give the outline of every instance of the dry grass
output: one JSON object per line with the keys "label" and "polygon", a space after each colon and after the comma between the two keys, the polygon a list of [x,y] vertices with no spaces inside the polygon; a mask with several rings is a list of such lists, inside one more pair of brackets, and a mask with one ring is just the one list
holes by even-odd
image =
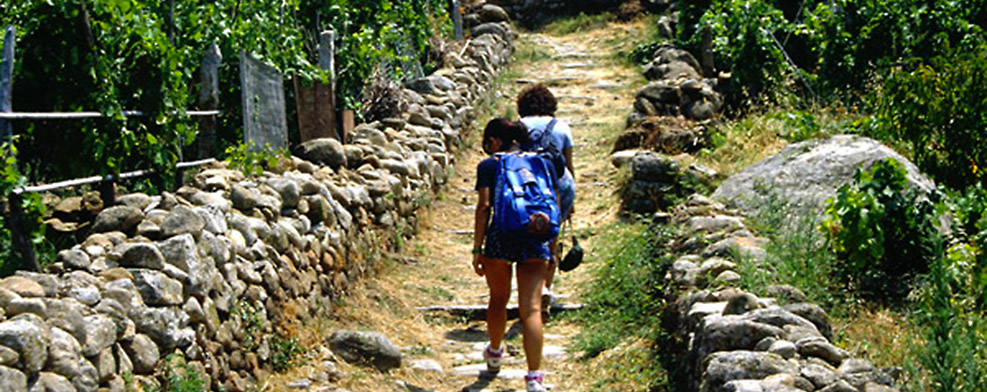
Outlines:
{"label": "dry grass", "polygon": [[902,366],[909,362],[914,361],[915,355],[912,351],[920,339],[918,328],[910,323],[906,315],[884,308],[859,309],[848,318],[833,321],[839,341],[846,342],[844,348],[852,352],[855,356],[869,359],[878,367]]}

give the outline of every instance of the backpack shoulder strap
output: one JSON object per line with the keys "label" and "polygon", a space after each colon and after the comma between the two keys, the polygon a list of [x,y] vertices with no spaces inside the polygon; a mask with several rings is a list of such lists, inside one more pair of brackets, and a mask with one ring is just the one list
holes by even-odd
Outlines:
{"label": "backpack shoulder strap", "polygon": [[550,134],[553,130],[558,120],[557,118],[553,117],[547,125],[545,129],[545,134]]}

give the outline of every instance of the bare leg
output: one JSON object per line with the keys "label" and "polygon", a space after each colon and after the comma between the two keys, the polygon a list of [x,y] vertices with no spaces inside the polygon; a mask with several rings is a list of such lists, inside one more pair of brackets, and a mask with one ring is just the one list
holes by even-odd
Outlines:
{"label": "bare leg", "polygon": [[522,323],[523,343],[526,359],[529,371],[535,371],[540,369],[540,365],[543,346],[543,331],[541,311],[541,300],[540,293],[543,286],[546,273],[546,260],[531,259],[517,266],[518,272],[517,276],[519,309]]}
{"label": "bare leg", "polygon": [[507,304],[510,298],[511,288],[511,277],[512,273],[509,265],[505,260],[483,259],[483,265],[484,275],[488,286],[490,295],[488,304],[487,315],[487,328],[491,348],[496,349],[501,348],[506,329],[507,314],[506,309]]}

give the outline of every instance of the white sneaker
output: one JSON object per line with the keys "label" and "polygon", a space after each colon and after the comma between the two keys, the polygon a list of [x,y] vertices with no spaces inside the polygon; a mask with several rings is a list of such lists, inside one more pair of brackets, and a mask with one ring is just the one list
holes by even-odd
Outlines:
{"label": "white sneaker", "polygon": [[541,310],[546,313],[550,314],[551,307],[555,304],[555,298],[552,292],[549,288],[542,286],[541,303]]}
{"label": "white sneaker", "polygon": [[503,355],[504,356],[505,349],[502,347],[497,351],[492,350],[489,345],[483,350],[483,358],[485,359],[488,373],[495,374],[499,372],[501,368],[504,361]]}
{"label": "white sneaker", "polygon": [[543,375],[540,373],[535,376],[525,376],[526,386],[526,392],[547,392],[546,388],[542,385],[543,383]]}

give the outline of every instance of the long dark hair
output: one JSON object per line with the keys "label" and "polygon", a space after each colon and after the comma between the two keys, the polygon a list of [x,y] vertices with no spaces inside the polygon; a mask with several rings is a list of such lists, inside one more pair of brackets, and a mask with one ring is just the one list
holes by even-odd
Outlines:
{"label": "long dark hair", "polygon": [[[490,153],[505,151],[509,149],[514,144],[524,145],[529,142],[529,136],[527,128],[519,121],[511,121],[504,118],[495,118],[488,122],[484,130],[482,141],[485,152]],[[487,141],[494,138],[501,140],[500,151],[487,151]]]}

